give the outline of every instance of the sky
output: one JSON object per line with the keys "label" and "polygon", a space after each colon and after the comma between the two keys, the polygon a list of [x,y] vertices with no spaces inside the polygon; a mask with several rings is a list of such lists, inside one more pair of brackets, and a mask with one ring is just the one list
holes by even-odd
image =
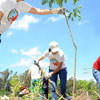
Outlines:
{"label": "sky", "polygon": [[[0,45],[0,72],[5,70],[6,69],[13,70],[14,73],[17,72],[20,74],[29,69],[30,67],[33,63],[34,59],[36,59],[45,52],[45,50],[49,48],[49,44],[51,41],[55,41],[59,43],[59,47],[63,50],[66,58],[66,63],[68,75],[68,78],[73,77],[74,73],[74,61],[75,49],[72,42],[69,31],[67,26],[66,21],[63,15],[53,15],[55,14],[47,15],[39,15],[23,13],[20,13],[19,17],[18,18],[11,26],[7,31],[3,33],[2,38],[2,42]],[[100,24],[99,26],[100,19],[100,15],[99,11],[100,7],[100,2],[99,0],[93,1],[95,0],[90,0],[84,1],[86,0],[80,0],[77,4],[77,5],[81,4],[82,6],[81,11],[81,15],[82,19],[79,21],[76,17],[73,23],[70,19],[69,22],[70,26],[77,48],[77,52],[76,73],[76,78],[78,79],[89,80],[94,79],[92,75],[92,66],[94,62],[98,57],[100,53],[100,47],[99,43],[100,39]],[[45,9],[49,8],[48,4],[43,6],[41,4],[41,0],[24,0],[28,3],[33,6],[37,8],[45,8]],[[46,59],[42,61],[41,60],[40,65],[46,70],[47,70],[49,65],[49,61],[50,60]],[[70,3],[70,0],[67,2],[69,3],[63,6],[67,9],[72,10],[73,7],[71,1]],[[52,8],[58,8],[58,7],[55,3]]]}

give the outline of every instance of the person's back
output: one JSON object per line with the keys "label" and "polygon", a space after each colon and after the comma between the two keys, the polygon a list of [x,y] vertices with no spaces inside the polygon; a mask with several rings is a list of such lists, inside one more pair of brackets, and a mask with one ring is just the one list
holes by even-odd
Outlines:
{"label": "person's back", "polygon": [[31,80],[35,79],[39,79],[41,75],[41,71],[39,69],[37,65],[32,65],[29,70],[30,70],[31,74]]}
{"label": "person's back", "polygon": [[[41,76],[41,72],[38,66],[34,64],[30,67],[28,74],[29,85],[30,83],[31,85],[31,91],[34,92],[34,89],[36,85],[36,82],[38,82]],[[31,78],[31,79],[30,80],[30,78]]]}

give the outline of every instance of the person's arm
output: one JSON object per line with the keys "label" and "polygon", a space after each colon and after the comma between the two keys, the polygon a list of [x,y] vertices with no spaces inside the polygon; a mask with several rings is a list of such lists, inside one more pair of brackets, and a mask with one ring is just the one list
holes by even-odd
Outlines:
{"label": "person's arm", "polygon": [[1,20],[4,14],[3,15],[2,11],[0,11],[0,26],[1,24]]}
{"label": "person's arm", "polygon": [[30,13],[41,15],[44,15],[53,14],[52,10],[48,9],[42,9],[34,8],[32,7],[29,12]]}
{"label": "person's arm", "polygon": [[61,8],[49,9],[41,9],[33,7],[27,3],[22,0],[21,0],[19,1],[18,2],[18,6],[20,10],[21,11],[27,13],[29,13],[41,15],[55,14],[64,14],[65,12],[65,8]]}
{"label": "person's arm", "polygon": [[[1,20],[4,14],[0,11],[0,27],[1,25]],[[1,34],[3,33],[0,33],[0,44],[1,42]]]}
{"label": "person's arm", "polygon": [[49,54],[47,49],[44,53],[45,54],[43,54],[37,59],[37,63],[38,62],[42,60],[47,57],[48,57]]}
{"label": "person's arm", "polygon": [[30,75],[31,73],[29,69],[28,74],[28,80],[30,86]]}
{"label": "person's arm", "polygon": [[44,59],[44,56],[40,56],[38,60],[38,62]]}
{"label": "person's arm", "polygon": [[63,62],[59,62],[58,65],[58,67],[56,68],[57,69],[50,73],[52,74],[52,75],[58,72],[58,70],[59,72],[62,66]]}
{"label": "person's arm", "polygon": [[40,9],[32,7],[29,12],[30,13],[41,15],[56,14],[65,14],[65,8],[61,8],[51,9]]}
{"label": "person's arm", "polygon": [[16,0],[18,2],[23,1],[25,0]]}
{"label": "person's arm", "polygon": [[46,79],[50,78],[51,76],[59,71],[60,71],[60,70],[62,66],[63,62],[59,62],[58,65],[57,69],[49,73],[46,73],[45,76]]}

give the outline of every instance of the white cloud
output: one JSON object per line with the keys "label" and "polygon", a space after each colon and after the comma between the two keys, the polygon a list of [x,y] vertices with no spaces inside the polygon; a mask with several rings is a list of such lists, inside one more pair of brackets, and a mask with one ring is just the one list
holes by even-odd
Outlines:
{"label": "white cloud", "polygon": [[80,25],[90,22],[87,20],[83,21],[80,21],[78,24],[79,27]]}
{"label": "white cloud", "polygon": [[32,16],[33,15],[24,15],[20,20],[13,22],[13,25],[12,23],[11,28],[16,29],[21,29],[28,30],[30,24],[32,23],[36,23],[40,22],[40,19]]}
{"label": "white cloud", "polygon": [[6,37],[9,38],[13,33],[11,31],[7,33]]}
{"label": "white cloud", "polygon": [[64,16],[62,15],[57,16],[59,17],[53,17],[53,16],[49,18],[48,18],[46,22],[50,21],[55,22],[56,22],[64,18]]}
{"label": "white cloud", "polygon": [[29,67],[31,64],[31,59],[24,59],[26,58],[22,59],[18,62],[15,64],[10,65],[10,67]]}
{"label": "white cloud", "polygon": [[[14,64],[12,64],[9,66],[14,68],[15,67],[28,67],[32,65],[33,61],[32,59],[26,59],[24,58]],[[44,71],[47,71],[49,68],[49,63],[45,61],[42,61],[39,63],[41,67],[42,67]]]}
{"label": "white cloud", "polygon": [[39,49],[36,47],[34,48],[29,49],[31,50],[25,51],[22,49],[20,50],[22,55],[29,56],[33,58],[37,57],[36,56],[41,54],[41,52],[37,50]]}
{"label": "white cloud", "polygon": [[11,52],[15,54],[18,54],[18,51],[14,49],[11,49]]}

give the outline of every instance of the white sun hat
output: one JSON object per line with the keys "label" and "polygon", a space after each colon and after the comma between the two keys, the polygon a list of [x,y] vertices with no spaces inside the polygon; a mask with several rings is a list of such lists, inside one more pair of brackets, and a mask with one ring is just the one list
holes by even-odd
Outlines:
{"label": "white sun hat", "polygon": [[52,52],[55,52],[59,51],[59,46],[57,42],[56,41],[52,41],[51,43],[50,41],[49,48],[50,48]]}

